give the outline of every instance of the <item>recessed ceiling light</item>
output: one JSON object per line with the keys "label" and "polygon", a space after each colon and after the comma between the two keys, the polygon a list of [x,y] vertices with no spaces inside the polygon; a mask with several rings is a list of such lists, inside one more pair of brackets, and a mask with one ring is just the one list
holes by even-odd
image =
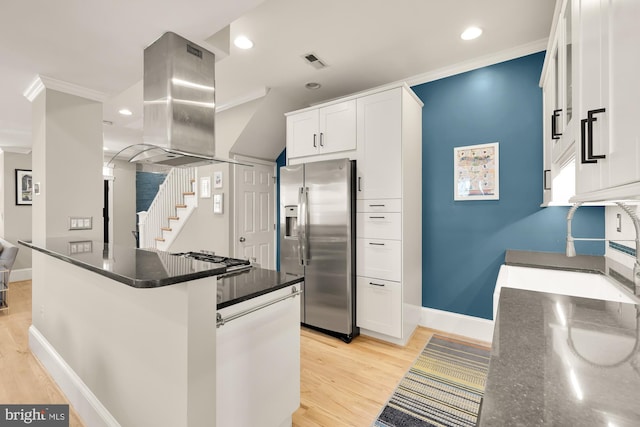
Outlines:
{"label": "recessed ceiling light", "polygon": [[119,114],[126,116],[131,116],[133,114],[131,110],[124,108],[119,110]]}
{"label": "recessed ceiling light", "polygon": [[478,37],[482,34],[483,30],[477,27],[472,26],[464,30],[460,37],[464,40],[472,40]]}
{"label": "recessed ceiling light", "polygon": [[254,45],[253,43],[250,39],[245,36],[238,36],[234,41],[234,45],[239,48],[242,49],[249,49],[253,47]]}
{"label": "recessed ceiling light", "polygon": [[305,88],[312,90],[315,90],[320,88],[321,86],[321,84],[316,82],[310,82],[305,84]]}

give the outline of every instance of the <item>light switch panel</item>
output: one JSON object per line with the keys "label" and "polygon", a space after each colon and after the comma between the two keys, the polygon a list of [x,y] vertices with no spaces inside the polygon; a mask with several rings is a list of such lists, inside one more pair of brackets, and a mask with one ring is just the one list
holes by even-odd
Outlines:
{"label": "light switch panel", "polygon": [[92,229],[92,217],[69,217],[69,230],[88,230]]}
{"label": "light switch panel", "polygon": [[79,241],[75,242],[69,242],[69,254],[71,255],[76,254],[87,253],[91,253],[93,249],[92,246],[93,241]]}

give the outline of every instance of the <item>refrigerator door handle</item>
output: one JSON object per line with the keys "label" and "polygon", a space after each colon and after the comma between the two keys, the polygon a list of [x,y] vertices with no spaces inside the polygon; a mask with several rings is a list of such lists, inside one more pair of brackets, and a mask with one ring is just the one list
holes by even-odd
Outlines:
{"label": "refrigerator door handle", "polygon": [[308,205],[308,188],[300,186],[298,196],[298,239],[299,259],[300,265],[308,265],[309,259],[308,234],[308,224],[309,220]]}
{"label": "refrigerator door handle", "polygon": [[308,235],[309,229],[309,214],[308,197],[309,189],[305,187],[301,189],[302,201],[301,205],[303,211],[301,212],[303,220],[301,227],[302,227],[301,252],[302,265],[309,265],[310,256],[309,251],[309,239]]}
{"label": "refrigerator door handle", "polygon": [[298,256],[300,265],[305,265],[304,260],[304,242],[305,238],[304,233],[304,209],[303,205],[304,201],[304,188],[300,187],[298,190],[298,197],[297,216],[298,220],[297,225],[298,254]]}

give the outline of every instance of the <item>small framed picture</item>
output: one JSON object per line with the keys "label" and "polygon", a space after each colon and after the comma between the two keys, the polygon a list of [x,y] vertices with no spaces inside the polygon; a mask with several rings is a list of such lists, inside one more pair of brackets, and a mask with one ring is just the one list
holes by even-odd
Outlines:
{"label": "small framed picture", "polygon": [[32,205],[33,197],[33,179],[31,170],[15,169],[16,201],[16,205]]}
{"label": "small framed picture", "polygon": [[200,180],[200,198],[210,198],[211,196],[211,178],[209,177],[201,177]]}
{"label": "small framed picture", "polygon": [[222,171],[217,171],[215,172],[214,173],[214,188],[222,188],[223,186],[223,175]]}
{"label": "small framed picture", "polygon": [[497,142],[485,144],[458,147],[454,147],[454,200],[458,201],[481,200],[499,200],[499,144]]}

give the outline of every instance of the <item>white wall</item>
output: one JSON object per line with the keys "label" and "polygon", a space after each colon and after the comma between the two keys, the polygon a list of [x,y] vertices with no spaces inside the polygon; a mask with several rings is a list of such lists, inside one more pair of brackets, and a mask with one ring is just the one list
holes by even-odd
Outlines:
{"label": "white wall", "polygon": [[[47,237],[70,236],[80,239],[102,240],[103,233],[102,218],[103,194],[102,103],[50,89],[46,89],[32,102],[33,121],[32,125],[33,141],[32,161],[33,181],[41,184],[41,194],[33,199],[33,241],[42,245]],[[93,217],[93,229],[68,231],[70,216]]]}
{"label": "white wall", "polygon": [[229,172],[232,168],[227,164],[220,164],[205,166],[198,168],[198,180],[203,177],[210,177],[213,188],[213,171],[221,171],[223,175],[223,189],[211,188],[212,195],[218,193],[223,194],[223,214],[213,214],[213,198],[198,198],[198,205],[176,239],[170,247],[170,251],[177,252],[199,250],[214,251],[217,255],[230,256],[230,240],[231,232],[230,227],[232,215],[230,207],[230,179]]}
{"label": "white wall", "polygon": [[[223,193],[223,215],[213,214],[213,199],[199,199],[197,208],[172,245],[169,250],[175,252],[193,250],[209,250],[221,255],[230,256],[233,252],[231,239],[232,234],[233,203],[232,184],[233,166],[224,163],[199,167],[197,174],[199,178],[209,176],[213,185],[213,171],[223,171],[223,189],[212,188],[212,194]],[[259,99],[216,114],[216,157],[230,159],[234,145],[261,103]]]}
{"label": "white wall", "polygon": [[[0,185],[0,236],[9,241],[17,245],[17,240],[31,240],[32,232],[32,207],[29,205],[17,205],[15,190],[16,186],[15,179],[15,169],[21,169],[32,170],[32,165],[31,154],[25,154],[6,152],[0,152],[0,175],[2,178],[2,185]],[[15,270],[31,268],[31,251],[24,247],[18,245],[19,249],[13,268]]]}

